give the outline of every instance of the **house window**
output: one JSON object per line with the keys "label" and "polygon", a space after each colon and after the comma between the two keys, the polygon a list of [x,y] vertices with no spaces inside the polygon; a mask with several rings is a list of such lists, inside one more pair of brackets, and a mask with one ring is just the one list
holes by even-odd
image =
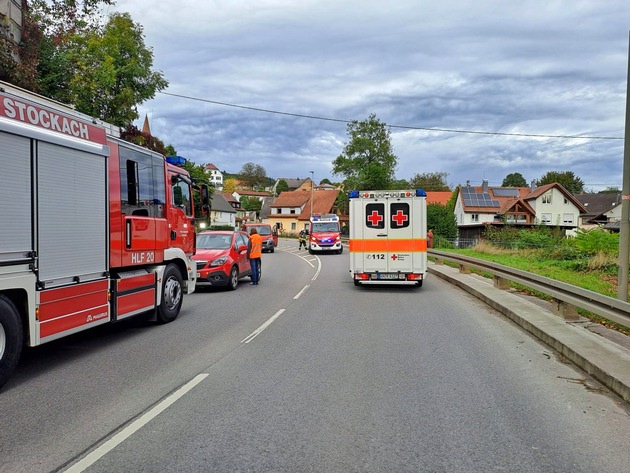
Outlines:
{"label": "house window", "polygon": [[542,203],[545,204],[551,204],[552,202],[552,193],[550,192],[546,192],[548,193],[543,194],[542,199]]}
{"label": "house window", "polygon": [[543,213],[541,216],[542,224],[548,225],[551,224],[552,216],[552,214],[550,213]]}
{"label": "house window", "polygon": [[297,229],[297,225],[296,222],[291,222],[291,231],[295,231]]}
{"label": "house window", "polygon": [[564,203],[565,205],[569,204],[569,200],[565,197],[564,199]]}
{"label": "house window", "polygon": [[570,213],[564,213],[563,216],[563,222],[565,225],[568,224],[572,225],[574,222],[574,214]]}
{"label": "house window", "polygon": [[296,213],[295,209],[290,209],[290,214],[295,214]]}
{"label": "house window", "polygon": [[471,214],[471,221],[474,222],[479,222],[479,214]]}

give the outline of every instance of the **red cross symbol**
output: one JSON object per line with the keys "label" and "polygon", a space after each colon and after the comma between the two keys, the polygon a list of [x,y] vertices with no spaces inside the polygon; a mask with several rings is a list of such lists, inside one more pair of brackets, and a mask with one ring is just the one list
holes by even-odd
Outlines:
{"label": "red cross symbol", "polygon": [[371,215],[367,217],[367,219],[371,224],[373,226],[377,226],[383,218],[376,210],[374,211],[373,211]]}
{"label": "red cross symbol", "polygon": [[396,254],[393,254],[391,257],[392,261],[393,259],[394,261],[398,258]]}
{"label": "red cross symbol", "polygon": [[402,210],[398,210],[396,214],[392,216],[392,220],[394,220],[398,226],[401,226],[404,222],[408,220],[408,216],[404,214]]}

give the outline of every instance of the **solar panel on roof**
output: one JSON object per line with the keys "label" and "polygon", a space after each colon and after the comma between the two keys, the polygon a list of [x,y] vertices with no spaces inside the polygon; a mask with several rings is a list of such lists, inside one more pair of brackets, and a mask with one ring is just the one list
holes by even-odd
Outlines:
{"label": "solar panel on roof", "polygon": [[492,190],[495,196],[502,197],[518,197],[519,195],[518,189],[512,188],[492,188]]}
{"label": "solar panel on roof", "polygon": [[489,193],[478,193],[474,191],[474,189],[466,187],[462,187],[462,195],[464,202],[465,206],[478,207],[499,207],[499,202],[491,197]]}

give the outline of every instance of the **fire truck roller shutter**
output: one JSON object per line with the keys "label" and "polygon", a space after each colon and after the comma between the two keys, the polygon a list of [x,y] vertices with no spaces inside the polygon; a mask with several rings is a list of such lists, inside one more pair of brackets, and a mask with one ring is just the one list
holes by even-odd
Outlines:
{"label": "fire truck roller shutter", "polygon": [[106,161],[106,156],[41,141],[37,145],[36,161],[37,165],[38,237],[39,279],[49,285],[66,284],[77,280],[84,281],[103,278],[107,269],[108,216]]}
{"label": "fire truck roller shutter", "polygon": [[0,263],[26,259],[33,249],[32,220],[31,216],[32,202],[31,153],[31,139],[7,133],[0,132],[0,167],[3,177],[0,187],[0,223]]}

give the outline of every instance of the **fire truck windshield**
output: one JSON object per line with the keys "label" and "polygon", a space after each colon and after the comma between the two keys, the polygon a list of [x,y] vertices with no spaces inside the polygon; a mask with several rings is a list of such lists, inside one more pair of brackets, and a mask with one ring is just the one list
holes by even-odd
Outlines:
{"label": "fire truck windshield", "polygon": [[315,232],[339,232],[339,226],[337,222],[313,222],[313,226],[312,231]]}

